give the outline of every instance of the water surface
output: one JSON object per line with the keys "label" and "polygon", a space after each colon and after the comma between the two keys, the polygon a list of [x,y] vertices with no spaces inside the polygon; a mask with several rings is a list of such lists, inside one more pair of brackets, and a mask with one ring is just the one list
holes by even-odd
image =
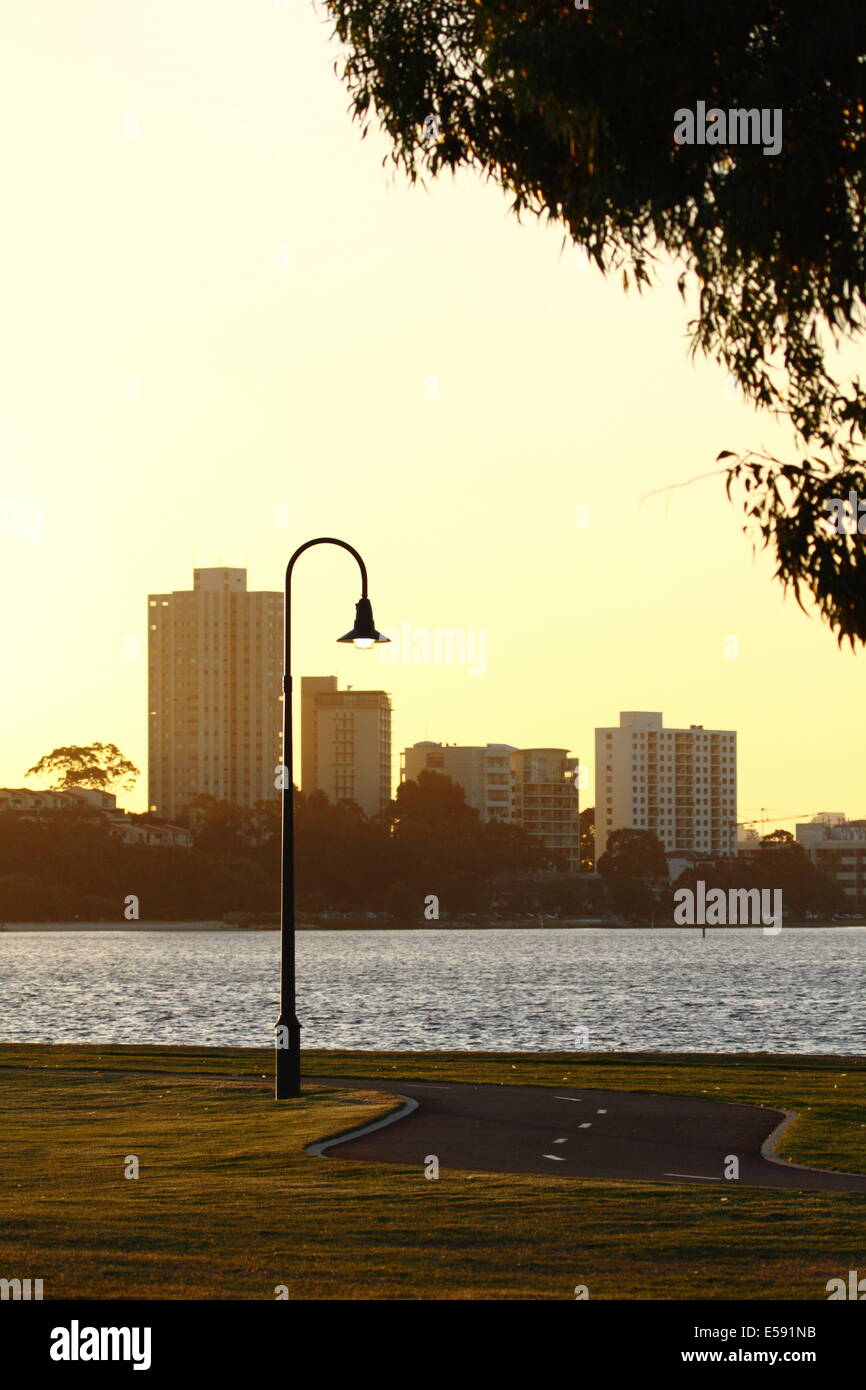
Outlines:
{"label": "water surface", "polygon": [[[298,1007],[304,1046],[374,1049],[755,1051],[866,1054],[866,928],[786,929],[776,936],[749,929],[666,930],[601,930],[530,929],[301,932],[297,937]],[[64,931],[15,932],[0,932],[0,1041],[136,1043],[271,1046],[277,1012],[278,932]]]}

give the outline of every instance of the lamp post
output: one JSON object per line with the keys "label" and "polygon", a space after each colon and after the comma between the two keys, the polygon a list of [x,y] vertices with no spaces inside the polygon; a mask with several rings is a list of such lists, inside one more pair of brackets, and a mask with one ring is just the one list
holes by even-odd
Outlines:
{"label": "lamp post", "polygon": [[295,986],[295,912],[294,889],[292,689],[291,664],[291,579],[294,565],[303,552],[318,544],[332,544],[347,550],[356,559],[361,575],[361,597],[357,604],[353,628],[337,640],[364,649],[391,640],[376,630],[367,589],[367,570],[360,554],[348,543],[332,537],[321,537],[307,541],[293,553],[286,568],[284,594],[283,752],[282,819],[280,1014],[276,1027],[275,1098],[280,1101],[301,1095],[300,1058],[300,1025],[296,1013]]}

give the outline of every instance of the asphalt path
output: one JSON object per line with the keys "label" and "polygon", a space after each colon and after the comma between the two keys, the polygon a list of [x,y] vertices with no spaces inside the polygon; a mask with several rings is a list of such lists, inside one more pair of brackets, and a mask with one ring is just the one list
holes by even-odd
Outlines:
{"label": "asphalt path", "polygon": [[310,1147],[309,1151],[328,1157],[424,1167],[429,1155],[436,1155],[440,1169],[541,1174],[556,1178],[622,1179],[729,1187],[725,1172],[732,1154],[739,1160],[739,1184],[764,1187],[866,1192],[866,1176],[805,1168],[772,1157],[772,1146],[795,1113],[696,1097],[650,1093],[507,1085],[449,1083],[371,1078],[307,1078],[308,1082],[391,1093],[407,1101],[398,1117]]}

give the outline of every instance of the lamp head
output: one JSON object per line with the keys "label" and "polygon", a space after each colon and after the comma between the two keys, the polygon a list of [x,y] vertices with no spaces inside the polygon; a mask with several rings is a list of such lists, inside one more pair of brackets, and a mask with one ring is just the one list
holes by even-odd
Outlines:
{"label": "lamp head", "polygon": [[375,628],[371,604],[369,599],[361,598],[356,605],[356,614],[353,628],[337,640],[342,643],[351,643],[360,649],[367,649],[378,643],[385,643],[391,641]]}

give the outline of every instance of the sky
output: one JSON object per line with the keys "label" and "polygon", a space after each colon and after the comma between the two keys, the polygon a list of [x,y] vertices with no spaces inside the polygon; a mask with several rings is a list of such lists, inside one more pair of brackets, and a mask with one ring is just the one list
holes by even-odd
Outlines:
{"label": "sky", "polygon": [[780,590],[767,554],[755,554],[714,460],[721,449],[762,449],[793,459],[791,435],[733,395],[723,368],[691,358],[674,266],[662,267],[659,287],[638,297],[588,264],[556,227],[515,219],[502,192],[468,173],[413,187],[384,162],[386,141],[353,125],[326,19],[306,0],[216,6],[199,0],[52,0],[13,8],[2,21],[0,103],[5,131],[0,382],[0,556],[6,660],[0,786],[23,786],[25,770],[58,744],[114,742],[144,773],[126,806],[146,807],[147,593],[191,588],[193,566],[244,566],[251,589],[281,589],[288,554],[312,535],[338,535],[363,552],[379,628],[463,631],[475,661],[414,663],[333,644],[350,625],[358,595],[354,561],[329,546],[307,553],[294,571],[295,674],[337,674],[341,683],[391,692],[395,754],[416,740],[565,747],[592,767],[595,727],[616,724],[621,710],[662,710],[666,724],[738,731],[739,817],[787,825],[825,809],[865,816],[862,764],[863,662]]}

